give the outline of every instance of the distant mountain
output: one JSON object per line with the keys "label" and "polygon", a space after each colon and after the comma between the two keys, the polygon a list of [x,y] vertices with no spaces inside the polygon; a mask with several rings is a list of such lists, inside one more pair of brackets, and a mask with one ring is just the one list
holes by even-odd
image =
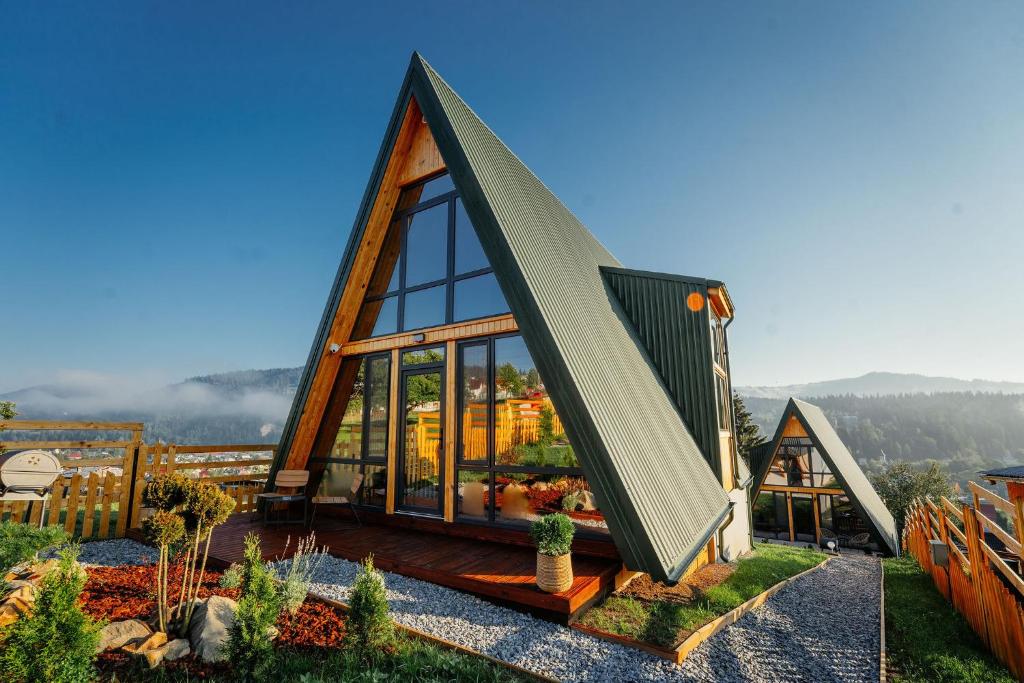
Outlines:
{"label": "distant mountain", "polygon": [[1024,394],[1024,383],[978,380],[964,380],[954,378],[884,372],[872,372],[858,377],[782,386],[756,386],[736,387],[736,391],[742,396],[758,398],[785,398],[794,397],[807,398],[829,396],[879,396],[909,394],[929,394],[962,392]]}
{"label": "distant mountain", "polygon": [[19,417],[26,419],[124,421],[140,421],[146,424],[146,438],[184,444],[251,443],[266,443],[278,441],[303,368],[261,369],[192,377],[182,382],[159,387],[143,386],[129,378],[82,372],[64,373],[55,382],[0,394],[0,400],[16,402]]}

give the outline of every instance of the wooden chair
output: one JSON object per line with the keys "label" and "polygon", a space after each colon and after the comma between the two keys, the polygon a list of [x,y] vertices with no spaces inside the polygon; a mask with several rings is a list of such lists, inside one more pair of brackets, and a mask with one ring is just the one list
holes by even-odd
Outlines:
{"label": "wooden chair", "polygon": [[854,535],[848,541],[849,546],[855,548],[863,548],[867,547],[871,539],[869,533],[865,532]]}
{"label": "wooden chair", "polygon": [[361,527],[361,522],[354,504],[364,479],[364,474],[334,467],[329,465],[325,470],[320,486],[316,494],[312,499],[313,508],[307,526],[312,527],[316,512],[319,505],[347,505],[356,522],[356,528]]}
{"label": "wooden chair", "polygon": [[[305,492],[305,488],[309,480],[309,470],[279,470],[275,475],[273,481],[274,491],[261,493],[256,496],[257,500],[263,502],[264,512],[264,523],[269,525],[269,514],[272,507],[278,503],[303,502],[303,514],[301,520],[283,520],[275,523],[304,523],[307,515],[309,499]],[[289,489],[293,492],[288,493],[282,492],[282,489]]]}

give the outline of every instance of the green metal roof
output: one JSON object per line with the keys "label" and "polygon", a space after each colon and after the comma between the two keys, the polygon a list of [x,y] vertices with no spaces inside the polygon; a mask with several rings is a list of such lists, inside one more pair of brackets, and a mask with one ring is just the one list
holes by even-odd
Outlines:
{"label": "green metal roof", "polygon": [[709,282],[703,279],[618,268],[602,268],[605,277],[631,321],[673,399],[675,405],[719,481],[721,477],[720,444],[708,305],[694,312],[685,304],[690,293],[699,293],[707,302]]}
{"label": "green metal roof", "polygon": [[[418,103],[540,373],[626,565],[663,581],[676,581],[728,514],[729,500],[684,423],[629,320],[603,278],[600,268],[620,266],[616,260],[526,166],[512,153],[423,59],[414,54],[377,167],[384,166],[401,115],[411,93]],[[321,325],[329,325],[348,276],[348,268],[368,216],[366,197]],[[317,361],[316,351],[314,347],[279,449],[279,458],[287,453]],[[377,170],[366,193],[371,202],[380,181]]]}
{"label": "green metal roof", "polygon": [[763,483],[774,456],[782,442],[784,428],[790,417],[795,415],[855,508],[870,529],[877,542],[895,555],[899,555],[900,547],[895,521],[876,491],[832,426],[828,419],[818,406],[790,397],[766,458],[762,450],[758,449],[759,461],[756,476],[757,495]]}

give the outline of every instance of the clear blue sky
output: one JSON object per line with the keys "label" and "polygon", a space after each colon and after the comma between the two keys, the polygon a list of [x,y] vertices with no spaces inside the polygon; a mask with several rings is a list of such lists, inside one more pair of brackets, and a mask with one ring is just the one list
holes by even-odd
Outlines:
{"label": "clear blue sky", "polygon": [[737,384],[790,383],[885,370],[1024,381],[1024,5],[1017,3],[677,3],[624,7],[625,3],[433,3],[83,2],[67,5],[0,0],[0,250],[5,284],[0,305],[0,392],[50,380],[60,369],[177,378],[214,371],[298,365],[304,361],[410,54],[418,49],[505,141],[628,266],[724,279],[738,307],[730,338]]}

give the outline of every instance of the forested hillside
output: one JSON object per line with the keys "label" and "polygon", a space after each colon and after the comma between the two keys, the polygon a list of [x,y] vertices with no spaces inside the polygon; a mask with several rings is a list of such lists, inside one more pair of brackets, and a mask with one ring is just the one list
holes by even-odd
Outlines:
{"label": "forested hillside", "polygon": [[[805,399],[822,408],[836,426],[838,433],[858,460],[867,461],[870,468],[877,467],[883,458],[914,462],[939,461],[954,480],[963,483],[988,467],[1024,463],[1024,395],[960,392],[863,397],[848,395]],[[773,434],[786,403],[786,399],[770,399],[744,396],[744,400],[754,419],[769,437]]]}

